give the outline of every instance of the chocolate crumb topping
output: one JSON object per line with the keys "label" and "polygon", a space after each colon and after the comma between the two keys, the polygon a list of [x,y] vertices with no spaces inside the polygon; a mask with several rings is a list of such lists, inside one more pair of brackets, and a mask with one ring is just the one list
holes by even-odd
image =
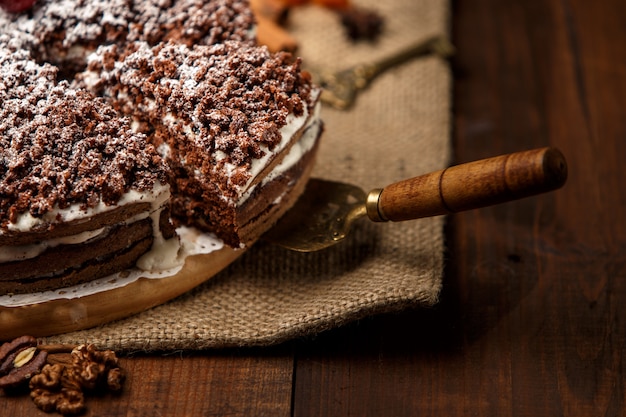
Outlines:
{"label": "chocolate crumb topping", "polygon": [[[114,106],[149,125],[166,124],[180,136],[182,131],[187,133],[184,140],[174,140],[168,145],[191,165],[206,173],[214,169],[217,161],[206,157],[215,151],[222,151],[224,159],[219,159],[221,164],[228,162],[237,166],[249,166],[251,160],[263,156],[265,147],[271,151],[281,140],[280,129],[287,124],[287,115],[301,116],[313,103],[310,75],[300,70],[301,61],[286,53],[270,54],[265,47],[251,46],[235,42],[227,42],[219,45],[189,47],[170,43],[152,47],[144,43],[138,43],[129,51],[114,46],[102,47],[91,57],[88,72],[84,77],[96,94],[110,96]],[[129,95],[134,100],[133,106],[127,104]]]}
{"label": "chocolate crumb topping", "polygon": [[164,183],[168,181],[165,165],[143,135],[133,134],[128,119],[119,117],[103,100],[87,92],[71,89],[66,81],[56,82],[57,69],[47,64],[39,65],[32,61],[26,51],[12,50],[0,43],[0,157],[0,228],[16,222],[19,215],[28,212],[35,217],[40,217],[57,207],[62,209],[76,203],[83,209],[94,207],[102,201],[107,205],[115,205],[128,190],[147,191],[158,181]]}

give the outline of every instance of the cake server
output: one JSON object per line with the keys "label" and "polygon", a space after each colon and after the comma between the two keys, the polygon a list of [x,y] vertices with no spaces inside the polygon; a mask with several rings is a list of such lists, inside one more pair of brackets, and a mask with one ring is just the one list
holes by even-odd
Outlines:
{"label": "cake server", "polygon": [[554,148],[541,148],[503,155],[449,167],[445,169],[394,183],[368,193],[353,185],[319,179],[310,179],[303,194],[295,204],[264,237],[268,241],[296,251],[309,252],[320,250],[336,244],[348,236],[352,225],[358,219],[366,217],[375,222],[403,221],[454,213],[502,203],[558,189],[567,181],[567,163],[562,153]]}

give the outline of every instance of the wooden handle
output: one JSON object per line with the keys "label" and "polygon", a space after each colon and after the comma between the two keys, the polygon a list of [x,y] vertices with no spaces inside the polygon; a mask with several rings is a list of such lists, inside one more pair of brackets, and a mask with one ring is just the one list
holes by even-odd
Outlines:
{"label": "wooden handle", "polygon": [[371,219],[377,221],[401,221],[458,212],[502,203],[554,190],[561,187],[567,179],[567,164],[561,152],[553,148],[542,148],[533,150],[504,155],[454,166],[432,173],[391,184],[380,191],[375,210],[368,201],[368,214]]}

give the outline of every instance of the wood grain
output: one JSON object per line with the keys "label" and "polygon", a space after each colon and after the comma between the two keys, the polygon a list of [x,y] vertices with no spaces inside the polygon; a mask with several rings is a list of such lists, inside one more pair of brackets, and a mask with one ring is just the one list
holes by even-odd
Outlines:
{"label": "wood grain", "polygon": [[[623,0],[592,2],[584,0],[478,0],[454,2],[452,26],[457,53],[454,59],[454,144],[456,164],[544,145],[560,148],[569,162],[568,184],[557,192],[449,217],[446,234],[449,248],[441,302],[433,309],[370,318],[309,340],[299,340],[277,348],[162,357],[137,355],[123,360],[132,379],[124,394],[114,400],[103,398],[93,402],[88,415],[257,415],[282,416],[618,416],[625,415],[626,275],[626,173],[622,166],[626,151],[626,10]],[[0,395],[0,415],[38,416],[27,398],[7,398]]]}
{"label": "wood grain", "polygon": [[[293,351],[276,349],[271,352],[213,352],[209,355],[191,355],[180,352],[171,352],[164,356],[134,357],[122,359],[121,365],[127,373],[124,391],[119,395],[88,396],[86,400],[87,411],[84,415],[88,417],[128,416],[141,417],[168,416],[246,416],[261,415],[283,417],[290,416],[291,384],[293,369]],[[33,405],[27,395],[0,397],[0,411],[7,416],[48,416]]]}

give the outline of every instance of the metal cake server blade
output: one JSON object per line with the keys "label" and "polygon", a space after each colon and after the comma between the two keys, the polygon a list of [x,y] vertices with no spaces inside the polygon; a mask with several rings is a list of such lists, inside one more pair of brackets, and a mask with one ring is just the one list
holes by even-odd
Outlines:
{"label": "metal cake server blade", "polygon": [[305,191],[295,204],[277,223],[271,230],[264,235],[264,239],[289,249],[304,252],[311,252],[326,248],[338,242],[347,236],[353,222],[359,218],[366,215],[364,202],[367,197],[365,191],[353,185],[313,178],[308,181]]}
{"label": "metal cake server blade", "polygon": [[306,252],[318,251],[336,244],[348,236],[353,223],[364,216],[375,222],[402,221],[454,213],[502,203],[558,189],[565,184],[567,177],[567,164],[561,152],[553,148],[542,148],[503,155],[454,166],[438,171],[398,182],[367,193],[355,185],[319,179],[311,179],[299,200],[264,236],[265,240],[295,251]]}

